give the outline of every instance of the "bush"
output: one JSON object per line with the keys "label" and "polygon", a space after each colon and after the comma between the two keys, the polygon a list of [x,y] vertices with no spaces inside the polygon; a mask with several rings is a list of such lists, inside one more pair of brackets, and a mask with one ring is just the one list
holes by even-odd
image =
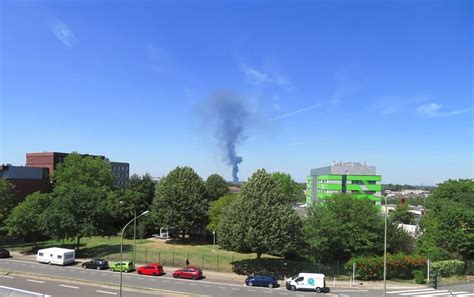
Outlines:
{"label": "bush", "polygon": [[[389,255],[387,257],[387,279],[397,278],[398,279],[412,279],[414,270],[422,270],[426,269],[426,258],[421,256],[410,256],[402,254]],[[353,258],[348,262],[346,264],[346,270],[351,270],[352,263],[356,262],[356,278],[363,280],[379,280],[383,279],[383,257],[376,256],[374,257],[357,257]]]}
{"label": "bush", "polygon": [[434,271],[440,275],[440,276],[447,277],[455,275],[462,275],[464,271],[464,268],[465,264],[463,261],[455,260],[445,260],[447,261],[443,261],[433,262],[431,268],[432,266],[433,272]]}
{"label": "bush", "polygon": [[426,279],[425,272],[422,270],[414,270],[413,273],[415,282],[418,284],[424,284],[426,283]]}

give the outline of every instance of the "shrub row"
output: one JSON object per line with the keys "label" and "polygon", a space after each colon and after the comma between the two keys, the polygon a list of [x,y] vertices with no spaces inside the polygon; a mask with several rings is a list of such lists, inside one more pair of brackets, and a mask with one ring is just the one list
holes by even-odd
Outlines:
{"label": "shrub row", "polygon": [[[413,272],[416,270],[422,270],[426,269],[426,258],[422,256],[412,256],[401,254],[389,255],[387,257],[387,279],[411,279],[414,277]],[[346,263],[346,269],[350,271],[353,263],[356,263],[356,278],[363,280],[379,280],[383,279],[383,266],[384,264],[383,257],[377,256],[373,257],[355,257]]]}
{"label": "shrub row", "polygon": [[462,275],[464,272],[465,264],[463,261],[455,260],[444,260],[446,261],[441,261],[433,262],[431,265],[432,269],[439,275],[445,277],[447,277],[455,275]]}

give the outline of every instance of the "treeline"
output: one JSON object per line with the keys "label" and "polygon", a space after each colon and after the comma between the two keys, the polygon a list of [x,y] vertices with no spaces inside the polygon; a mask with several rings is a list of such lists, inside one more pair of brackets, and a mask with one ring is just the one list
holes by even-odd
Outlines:
{"label": "treeline", "polygon": [[[304,259],[322,263],[337,262],[344,263],[356,258],[382,256],[384,240],[384,218],[379,209],[369,200],[355,198],[349,195],[336,195],[322,203],[313,203],[305,217],[297,215],[292,205],[301,198],[302,188],[286,173],[269,173],[262,169],[256,171],[242,187],[240,193],[229,193],[226,181],[219,174],[211,175],[205,182],[191,167],[177,167],[156,183],[149,175],[131,177],[128,187],[124,189],[113,188],[114,179],[108,161],[70,154],[58,168],[54,177],[54,190],[50,193],[34,193],[16,207],[7,201],[12,200],[8,182],[0,180],[0,223],[9,235],[35,240],[39,235],[59,239],[76,239],[78,248],[81,238],[97,235],[104,236],[114,235],[136,214],[150,209],[150,215],[140,218],[138,225],[138,234],[143,236],[152,234],[161,227],[169,228],[176,237],[211,240],[214,231],[218,244],[225,249],[241,252],[255,252],[259,259],[264,253],[291,259]],[[406,204],[402,204],[390,215],[388,225],[387,248],[389,253],[427,257],[433,260],[458,259],[464,261],[472,261],[474,246],[473,220],[474,182],[470,180],[451,180],[437,186],[427,201],[428,212],[421,221],[423,233],[417,241],[398,227],[398,223],[412,223],[414,218]]]}

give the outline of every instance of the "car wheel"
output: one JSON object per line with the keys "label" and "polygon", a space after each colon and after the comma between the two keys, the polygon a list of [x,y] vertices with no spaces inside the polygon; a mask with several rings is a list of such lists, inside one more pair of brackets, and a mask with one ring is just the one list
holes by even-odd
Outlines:
{"label": "car wheel", "polygon": [[291,291],[295,291],[296,289],[296,288],[293,284],[290,288]]}
{"label": "car wheel", "polygon": [[321,293],[322,292],[321,288],[317,287],[316,290],[317,293]]}
{"label": "car wheel", "polygon": [[249,282],[248,285],[249,286],[253,286],[253,282]]}
{"label": "car wheel", "polygon": [[273,284],[270,283],[268,286],[269,288],[273,288]]}
{"label": "car wheel", "polygon": [[86,269],[86,265],[82,265],[82,268]]}

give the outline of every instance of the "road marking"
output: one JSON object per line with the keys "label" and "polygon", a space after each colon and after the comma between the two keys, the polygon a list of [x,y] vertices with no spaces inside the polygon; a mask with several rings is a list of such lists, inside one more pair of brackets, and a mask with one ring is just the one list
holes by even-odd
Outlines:
{"label": "road marking", "polygon": [[[456,294],[467,293],[469,293],[464,291],[458,292],[448,292],[450,291],[446,292],[433,294],[430,293],[425,295],[418,295],[418,294],[415,296],[433,296],[446,295],[453,296],[452,294]],[[457,295],[453,295],[455,296]]]}
{"label": "road marking", "polygon": [[247,291],[253,292],[257,292],[255,290],[250,289]]}
{"label": "road marking", "polygon": [[288,293],[279,293],[282,295],[288,295]]}
{"label": "road marking", "polygon": [[79,289],[79,287],[67,285],[63,285],[61,284],[58,286],[62,287],[75,289]]}
{"label": "road marking", "polygon": [[217,288],[221,289],[225,289],[225,287],[222,287],[218,286]]}
{"label": "road marking", "polygon": [[448,290],[432,290],[428,292],[426,291],[421,291],[409,293],[406,293],[398,294],[402,296],[411,295],[422,295],[422,294],[430,296],[433,293],[441,293],[441,292],[445,294],[449,293]]}
{"label": "road marking", "polygon": [[0,275],[0,277],[12,279],[15,277],[4,275]]}
{"label": "road marking", "polygon": [[417,289],[407,290],[397,291],[393,291],[387,292],[388,294],[403,293],[416,292],[429,291],[433,291],[436,289],[432,288],[427,288],[429,289]]}
{"label": "road marking", "polygon": [[101,293],[113,295],[117,295],[117,293],[115,292],[104,291],[100,290],[96,290],[96,292]]}
{"label": "road marking", "polygon": [[28,280],[26,281],[38,283],[43,283],[43,284],[46,282],[42,281],[34,280],[30,279],[26,279]]}
{"label": "road marking", "polygon": [[4,286],[0,286],[0,288],[2,288],[15,291],[18,292],[26,293],[32,295],[38,296],[51,297],[50,295],[45,295],[43,294],[30,291],[28,291],[20,289],[9,287]]}
{"label": "road marking", "polygon": [[459,297],[472,296],[474,296],[474,293],[469,293],[471,294],[464,294],[457,296]]}
{"label": "road marking", "polygon": [[237,291],[241,289],[237,288],[232,288],[232,290],[236,290]]}
{"label": "road marking", "polygon": [[272,294],[272,292],[270,291],[262,291],[262,293]]}

